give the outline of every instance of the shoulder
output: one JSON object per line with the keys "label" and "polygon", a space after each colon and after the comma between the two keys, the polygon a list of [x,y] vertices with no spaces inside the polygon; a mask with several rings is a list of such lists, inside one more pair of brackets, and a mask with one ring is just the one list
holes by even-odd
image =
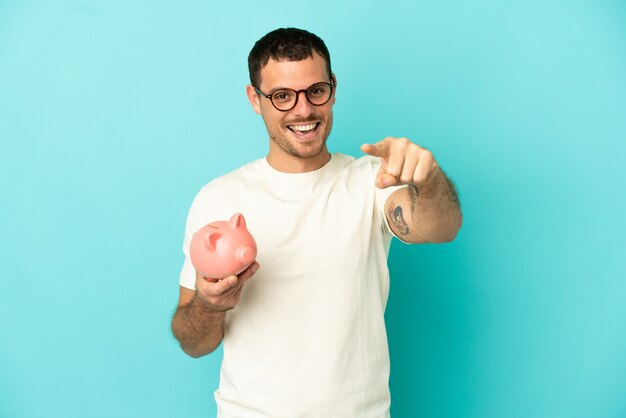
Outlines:
{"label": "shoulder", "polygon": [[338,170],[347,172],[349,175],[356,174],[363,175],[372,174],[376,174],[380,165],[380,158],[367,155],[357,158],[347,155],[339,153],[333,154],[333,158],[337,160],[336,166]]}
{"label": "shoulder", "polygon": [[202,186],[198,193],[199,194],[211,193],[217,190],[222,190],[238,183],[244,182],[255,177],[255,173],[259,170],[262,160],[258,159],[247,163],[244,165],[231,171],[221,175],[211,180]]}
{"label": "shoulder", "polygon": [[241,188],[251,184],[255,177],[255,173],[259,168],[259,160],[255,160],[231,171],[221,175],[213,179],[206,183],[197,191],[192,203],[192,207],[203,207],[209,204],[214,204],[217,196],[222,197]]}

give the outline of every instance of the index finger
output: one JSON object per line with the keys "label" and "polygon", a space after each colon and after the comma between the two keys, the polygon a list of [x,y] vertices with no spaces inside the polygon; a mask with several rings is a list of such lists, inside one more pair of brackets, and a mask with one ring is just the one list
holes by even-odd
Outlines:
{"label": "index finger", "polygon": [[385,158],[388,156],[389,145],[384,139],[374,144],[363,144],[360,149],[367,154],[378,157]]}

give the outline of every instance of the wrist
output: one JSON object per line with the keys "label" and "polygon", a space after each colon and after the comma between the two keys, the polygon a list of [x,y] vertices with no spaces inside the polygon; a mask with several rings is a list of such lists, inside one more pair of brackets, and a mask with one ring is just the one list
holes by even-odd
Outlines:
{"label": "wrist", "polygon": [[431,178],[427,183],[417,184],[413,182],[409,184],[409,193],[413,199],[420,198],[425,199],[432,198],[437,195],[441,193],[445,187],[445,181],[443,173],[439,169]]}
{"label": "wrist", "polygon": [[218,309],[212,305],[208,302],[204,300],[199,296],[197,290],[191,301],[190,307],[199,311],[203,314],[201,315],[208,317],[212,319],[223,319],[225,312],[226,311]]}

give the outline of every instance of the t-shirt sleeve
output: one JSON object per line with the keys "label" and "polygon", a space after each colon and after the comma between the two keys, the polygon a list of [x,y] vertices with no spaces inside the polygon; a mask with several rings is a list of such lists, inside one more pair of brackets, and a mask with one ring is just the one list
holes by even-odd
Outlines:
{"label": "t-shirt sleeve", "polygon": [[375,159],[372,166],[373,170],[372,186],[375,190],[375,199],[376,211],[379,217],[379,220],[384,232],[389,235],[398,238],[401,242],[406,243],[402,238],[396,235],[390,226],[385,211],[385,204],[390,195],[396,191],[406,186],[405,185],[388,187],[384,189],[380,189],[374,185],[374,182],[380,166],[380,158],[371,157]]}
{"label": "t-shirt sleeve", "polygon": [[186,222],[183,244],[184,262],[180,274],[179,285],[189,289],[195,290],[196,275],[194,266],[191,263],[189,251],[191,239],[194,233],[206,224],[208,205],[206,199],[206,191],[203,187],[195,197],[189,210]]}

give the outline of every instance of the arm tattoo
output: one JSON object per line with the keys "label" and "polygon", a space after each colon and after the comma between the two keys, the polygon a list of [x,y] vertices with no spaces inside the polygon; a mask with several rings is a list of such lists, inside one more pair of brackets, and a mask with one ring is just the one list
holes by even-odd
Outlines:
{"label": "arm tattoo", "polygon": [[408,225],[404,219],[403,215],[403,211],[401,206],[395,206],[394,202],[390,202],[388,212],[389,218],[398,230],[400,234],[405,235],[409,235],[409,229]]}

